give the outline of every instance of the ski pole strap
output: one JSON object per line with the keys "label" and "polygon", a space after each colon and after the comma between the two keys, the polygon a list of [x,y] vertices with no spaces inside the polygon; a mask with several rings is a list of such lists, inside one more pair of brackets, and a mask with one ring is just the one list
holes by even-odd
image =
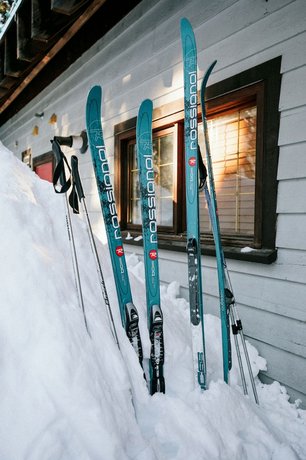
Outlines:
{"label": "ski pole strap", "polygon": [[204,187],[206,183],[207,177],[207,172],[205,164],[204,164],[201,152],[199,145],[198,146],[198,160],[199,178],[199,190],[202,190]]}
{"label": "ski pole strap", "polygon": [[86,198],[85,197],[81,181],[79,173],[78,164],[78,160],[77,156],[73,155],[71,158],[71,163],[72,179],[75,184],[77,191],[79,199],[80,200],[84,198]]}
{"label": "ski pole strap", "polygon": [[69,196],[69,203],[72,208],[74,213],[78,214],[79,212],[79,199],[81,202],[81,199],[85,198],[78,169],[78,159],[74,154],[71,158],[71,170],[72,186],[72,190]]}
{"label": "ski pole strap", "polygon": [[65,166],[65,162],[67,166],[70,174],[71,170],[68,163],[66,158],[62,151],[58,142],[55,138],[52,142],[52,150],[54,154],[57,163],[54,171],[53,178],[53,186],[56,193],[66,193],[69,189],[71,185],[71,178],[66,179]]}
{"label": "ski pole strap", "polygon": [[77,191],[75,182],[72,182],[72,189],[68,199],[70,205],[72,209],[74,214],[79,214],[79,204]]}

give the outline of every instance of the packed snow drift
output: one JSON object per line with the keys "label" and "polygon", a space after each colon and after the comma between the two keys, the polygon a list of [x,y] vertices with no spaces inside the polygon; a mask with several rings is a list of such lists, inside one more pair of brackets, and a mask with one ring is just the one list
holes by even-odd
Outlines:
{"label": "packed snow drift", "polygon": [[[40,179],[1,144],[0,196],[1,256],[1,301],[0,314],[1,368],[0,389],[1,395],[0,460],[229,460],[289,460],[306,459],[306,412],[288,401],[286,390],[278,382],[264,386],[256,376],[267,364],[252,345],[248,345],[260,403],[260,407],[242,393],[237,362],[234,360],[230,386],[222,382],[220,326],[218,317],[205,314],[205,323],[209,389],[204,392],[194,388],[188,303],[179,296],[179,285],[175,282],[161,289],[164,320],[166,394],[150,396],[135,353],[122,329],[107,247],[97,240],[98,249],[120,343],[120,351],[112,335],[89,242],[85,223],[81,217],[73,215],[72,220],[80,271],[82,288],[90,336],[85,327],[83,315],[78,303],[65,218],[66,211],[63,196],[54,193],[52,185]],[[134,300],[139,312],[141,332],[146,362],[149,358],[150,344],[147,330],[143,265],[134,254],[127,259]]]}

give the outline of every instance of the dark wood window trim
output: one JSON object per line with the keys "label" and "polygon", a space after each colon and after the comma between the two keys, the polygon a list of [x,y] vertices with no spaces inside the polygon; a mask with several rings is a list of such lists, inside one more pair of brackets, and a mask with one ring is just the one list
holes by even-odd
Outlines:
{"label": "dark wood window trim", "polygon": [[[241,248],[232,246],[230,240],[224,242],[225,257],[263,263],[273,263],[278,255],[275,247],[277,184],[279,114],[278,110],[281,81],[280,66],[282,57],[278,57],[213,85],[207,88],[207,107],[209,116],[213,116],[220,110],[229,110],[233,107],[237,108],[237,100],[234,95],[239,90],[244,93],[243,102],[247,102],[248,98],[256,98],[257,106],[262,108],[257,115],[256,195],[255,222],[257,238],[254,239],[253,246],[254,250],[249,252],[241,252]],[[126,195],[126,176],[123,172],[121,160],[129,140],[135,135],[136,117],[115,126],[114,130],[115,138],[115,190],[117,197],[118,211],[124,236],[127,228],[126,214],[124,210]],[[178,143],[183,137],[183,101],[181,100],[155,109],[153,115],[153,130],[175,125],[178,131]],[[181,211],[181,219],[177,219],[175,234],[159,232],[159,248],[177,251],[185,251],[186,242],[184,233],[185,223],[184,205]],[[202,254],[215,255],[213,242],[207,236],[203,238]],[[185,192],[181,186],[177,192],[177,203],[184,203]],[[177,177],[184,177],[184,167],[183,162],[178,162]],[[129,240],[129,244],[141,245],[143,243]],[[182,152],[183,145],[177,145],[178,154]]]}
{"label": "dark wood window trim", "polygon": [[[252,238],[246,235],[228,235],[222,234],[222,239],[224,247],[233,246],[239,246],[252,245],[253,248],[262,249],[262,230],[261,226],[262,218],[262,207],[263,201],[261,184],[262,180],[263,147],[262,143],[263,135],[263,102],[264,86],[262,81],[242,88],[235,91],[216,98],[209,99],[206,104],[207,108],[208,120],[217,116],[228,115],[232,112],[236,112],[252,106],[256,106],[257,111],[256,121],[256,170],[255,193],[256,197],[255,202],[254,237]],[[213,238],[212,233],[206,233],[203,235],[204,243],[213,244]]]}
{"label": "dark wood window trim", "polygon": [[261,222],[257,222],[257,226],[261,224],[261,248],[269,250],[275,250],[276,223],[277,183],[277,172],[279,151],[278,142],[280,116],[279,115],[279,101],[281,82],[281,56],[271,60],[209,87],[207,91],[208,102],[221,95],[256,83],[263,85],[263,112],[258,119],[257,127],[262,130],[262,135],[257,135],[257,149],[262,151],[262,164],[257,165],[256,173],[261,175],[256,185],[261,188],[262,203]]}

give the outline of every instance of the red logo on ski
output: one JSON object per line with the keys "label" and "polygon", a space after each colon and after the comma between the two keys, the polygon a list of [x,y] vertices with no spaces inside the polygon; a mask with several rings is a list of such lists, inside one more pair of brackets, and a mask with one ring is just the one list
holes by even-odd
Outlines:
{"label": "red logo on ski", "polygon": [[150,259],[155,260],[157,259],[157,251],[155,250],[151,250],[149,253],[149,255]]}
{"label": "red logo on ski", "polygon": [[196,165],[196,157],[190,157],[188,161],[189,165],[193,167]]}
{"label": "red logo on ski", "polygon": [[124,250],[122,246],[117,246],[115,250],[116,254],[118,257],[122,257],[124,254]]}

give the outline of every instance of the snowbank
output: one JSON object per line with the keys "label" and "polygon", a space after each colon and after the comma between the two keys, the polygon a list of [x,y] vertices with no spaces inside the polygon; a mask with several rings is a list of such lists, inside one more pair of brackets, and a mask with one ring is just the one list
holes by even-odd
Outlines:
{"label": "snowbank", "polygon": [[[193,382],[188,303],[179,297],[177,282],[162,290],[166,359],[165,367],[166,395],[149,396],[136,357],[121,327],[114,286],[106,247],[97,243],[120,343],[120,352],[111,334],[85,226],[80,217],[72,216],[87,317],[92,338],[88,336],[77,298],[65,219],[64,197],[55,194],[51,185],[38,177],[1,145],[0,196],[1,263],[0,354],[1,369],[0,388],[1,395],[0,460],[152,460],[215,460],[240,459],[281,460],[306,459],[306,414],[289,402],[285,389],[276,382],[269,387],[256,380],[261,407],[242,395],[237,365],[234,361],[230,387],[222,382],[220,328],[218,317],[205,315],[209,388],[204,394],[193,388]],[[145,357],[149,356],[149,341],[146,324],[143,264],[134,255],[128,261],[134,301],[139,310]],[[254,375],[266,366],[265,360],[248,343]]]}

